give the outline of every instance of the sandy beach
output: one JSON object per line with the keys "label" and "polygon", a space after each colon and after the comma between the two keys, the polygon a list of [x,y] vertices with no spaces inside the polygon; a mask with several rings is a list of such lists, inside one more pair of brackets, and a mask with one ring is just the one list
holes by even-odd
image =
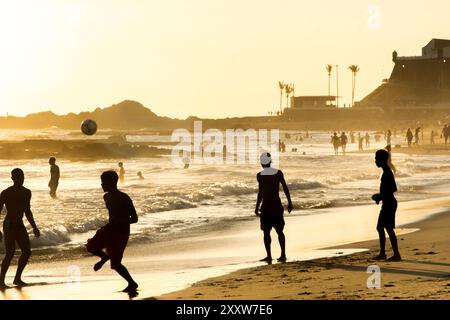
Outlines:
{"label": "sandy beach", "polygon": [[[338,250],[343,249],[364,249],[364,251],[340,257],[326,258],[308,261],[298,261],[247,269],[197,283],[188,289],[161,296],[162,299],[316,299],[450,299],[450,249],[448,245],[450,238],[450,211],[446,211],[423,221],[404,226],[408,228],[419,228],[417,232],[401,235],[399,243],[403,261],[399,262],[383,262],[371,260],[378,253],[378,241],[360,242],[333,248]],[[381,288],[367,289],[367,280],[370,275],[366,272],[369,265],[379,265],[381,272]]]}
{"label": "sandy beach", "polygon": [[[444,211],[450,204],[450,197],[432,199],[401,203],[399,213],[400,248],[404,259],[401,263],[379,263],[382,274],[382,290],[370,290],[366,288],[367,266],[375,263],[369,259],[376,254],[377,243],[373,241],[353,243],[358,240],[370,240],[376,237],[375,224],[378,207],[374,205],[326,209],[321,214],[311,216],[291,215],[286,217],[287,252],[290,263],[268,265],[258,261],[264,253],[257,217],[236,224],[230,223],[226,228],[213,226],[200,228],[180,238],[161,243],[136,245],[128,248],[123,261],[140,285],[138,296],[132,297],[119,291],[126,285],[107,265],[97,274],[91,269],[97,258],[91,257],[62,261],[31,263],[25,271],[24,278],[31,286],[7,289],[0,294],[1,299],[128,299],[132,298],[163,299],[316,299],[429,298],[449,298],[448,262],[450,253],[448,245],[450,213]],[[320,236],[307,232],[316,223],[321,224],[324,231]],[[8,273],[7,284],[12,282],[14,265]],[[280,253],[274,240],[274,256]],[[423,222],[408,224],[432,216]],[[419,232],[409,233],[419,228]]]}

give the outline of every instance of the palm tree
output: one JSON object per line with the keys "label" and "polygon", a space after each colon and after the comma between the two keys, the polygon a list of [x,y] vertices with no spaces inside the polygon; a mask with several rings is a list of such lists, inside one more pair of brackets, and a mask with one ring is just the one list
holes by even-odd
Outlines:
{"label": "palm tree", "polygon": [[353,108],[354,102],[355,87],[356,83],[356,77],[357,71],[358,73],[360,69],[358,65],[351,65],[347,68],[352,71],[352,103],[351,105]]}
{"label": "palm tree", "polygon": [[330,89],[331,77],[331,73],[333,68],[332,65],[328,64],[326,67],[326,70],[328,74],[329,79],[328,80],[328,96],[330,96]]}
{"label": "palm tree", "polygon": [[286,84],[283,83],[285,82],[279,81],[278,83],[280,91],[280,113],[282,110],[282,103],[283,91],[285,88]]}

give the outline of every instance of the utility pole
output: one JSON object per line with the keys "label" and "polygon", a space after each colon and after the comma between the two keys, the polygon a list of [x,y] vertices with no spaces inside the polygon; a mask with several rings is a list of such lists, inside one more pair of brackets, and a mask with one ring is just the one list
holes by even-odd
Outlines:
{"label": "utility pole", "polygon": [[339,86],[338,69],[338,65],[334,66],[336,67],[336,82],[337,88],[336,103],[336,107],[339,108]]}

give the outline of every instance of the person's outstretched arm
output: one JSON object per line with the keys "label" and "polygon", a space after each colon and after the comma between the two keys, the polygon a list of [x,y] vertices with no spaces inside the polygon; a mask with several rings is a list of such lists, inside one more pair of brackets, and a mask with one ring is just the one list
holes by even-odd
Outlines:
{"label": "person's outstretched arm", "polygon": [[256,206],[255,210],[255,214],[259,216],[259,209],[262,199],[262,194],[261,185],[259,179],[259,175],[257,175],[258,187],[258,192]]}
{"label": "person's outstretched arm", "polygon": [[33,232],[36,237],[38,237],[40,236],[40,232],[35,223],[33,215],[31,211],[30,204],[31,197],[31,193],[30,191],[26,201],[25,212],[26,217],[33,229]]}
{"label": "person's outstretched arm", "polygon": [[289,213],[292,211],[293,207],[291,199],[290,194],[288,187],[284,178],[284,175],[283,175],[280,170],[280,181],[282,185],[284,192],[288,201],[288,211]]}

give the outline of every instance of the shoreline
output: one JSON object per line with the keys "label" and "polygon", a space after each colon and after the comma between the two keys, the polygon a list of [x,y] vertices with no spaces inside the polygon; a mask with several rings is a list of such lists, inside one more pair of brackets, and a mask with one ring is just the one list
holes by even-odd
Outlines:
{"label": "shoreline", "polygon": [[[203,299],[214,300],[267,300],[280,299],[284,300],[313,299],[450,299],[450,249],[447,244],[450,239],[450,209],[403,226],[401,228],[417,228],[416,232],[401,235],[397,233],[402,260],[401,262],[376,261],[372,259],[378,252],[378,240],[360,241],[344,245],[324,248],[338,250],[353,250],[358,249],[363,251],[340,256],[303,261],[291,261],[240,270],[223,276],[207,279],[196,283],[186,289],[159,296],[158,299],[171,300],[199,300]],[[367,280],[370,275],[366,272],[369,265],[376,265],[380,267],[381,275],[380,289],[367,289]],[[386,248],[388,257],[390,253],[390,242],[387,238]]]}
{"label": "shoreline", "polygon": [[[128,247],[125,253],[124,264],[140,285],[139,295],[136,299],[159,297],[167,299],[176,298],[179,290],[197,290],[198,287],[188,287],[194,283],[211,281],[207,279],[220,276],[229,277],[235,273],[239,274],[248,270],[267,270],[265,264],[258,261],[264,253],[258,219],[252,219],[213,230],[207,228],[171,241],[149,245],[145,244]],[[333,244],[336,246],[374,238],[373,225],[378,208],[373,205],[343,208],[323,209],[321,214],[310,216],[293,215],[286,217],[287,227],[286,233],[288,241],[287,246],[288,258],[296,260],[309,260],[320,257],[340,257],[344,254],[361,252],[367,248],[347,248],[333,249]],[[128,295],[117,291],[125,287],[124,281],[110,269],[108,263],[100,272],[94,273],[91,266],[98,260],[95,256],[86,258],[40,263],[32,263],[25,269],[24,280],[35,284],[18,290],[13,288],[0,293],[0,299],[87,299],[91,300],[104,299],[129,299]],[[450,197],[401,203],[402,221],[415,221],[442,210],[450,205]],[[307,234],[308,229],[313,229],[318,222],[324,231],[315,238],[313,233]],[[192,298],[215,299],[214,293],[207,292]],[[6,283],[11,283],[15,268],[9,270]],[[359,230],[348,232],[354,222]],[[291,264],[272,264],[275,269]],[[238,280],[232,279],[230,284],[235,287]],[[362,221],[354,220],[364,212]],[[324,236],[333,232],[338,232],[328,238]],[[247,296],[248,299],[258,299],[258,297]],[[328,226],[323,221],[333,221]],[[274,246],[274,256],[279,253]],[[78,281],[72,282],[74,278],[78,277]],[[305,243],[306,237],[311,242]],[[233,295],[227,298],[237,298]],[[211,290],[216,287],[208,286]],[[269,297],[275,299],[279,297]]]}

